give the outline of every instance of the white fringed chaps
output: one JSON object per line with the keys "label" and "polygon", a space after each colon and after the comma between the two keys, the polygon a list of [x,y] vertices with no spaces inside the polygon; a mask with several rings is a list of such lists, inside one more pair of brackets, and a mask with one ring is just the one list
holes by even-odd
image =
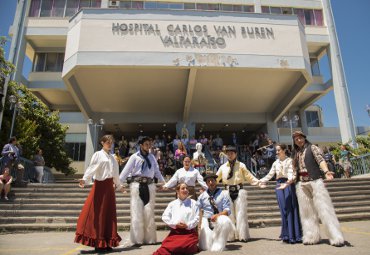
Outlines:
{"label": "white fringed chaps", "polygon": [[214,223],[214,227],[213,232],[209,227],[209,223],[207,218],[203,218],[202,221],[199,240],[199,246],[201,250],[205,250],[217,252],[224,250],[229,234],[235,232],[235,227],[229,217],[222,215],[218,217],[216,222]]}
{"label": "white fringed chaps", "polygon": [[229,236],[229,241],[234,241],[235,239],[248,241],[246,240],[250,239],[249,229],[248,219],[247,206],[247,191],[243,189],[239,190],[239,191],[237,199],[233,202],[232,201],[230,197],[231,205],[231,215],[229,216],[233,223],[235,224],[236,228],[235,234]]}
{"label": "white fringed chaps", "polygon": [[303,234],[303,242],[306,244],[317,244],[320,240],[319,218],[320,219],[327,233],[331,245],[338,245],[344,243],[344,238],[340,228],[339,222],[334,209],[331,199],[322,179],[318,179],[310,182],[299,182],[296,186],[296,192],[298,201]]}
{"label": "white fringed chaps", "polygon": [[150,198],[149,203],[144,206],[144,204],[139,195],[139,182],[134,182],[130,184],[131,202],[130,200],[131,212],[130,240],[134,244],[152,244],[156,243],[157,239],[156,234],[156,228],[154,211],[156,191],[156,187],[154,183],[148,185],[149,187]]}

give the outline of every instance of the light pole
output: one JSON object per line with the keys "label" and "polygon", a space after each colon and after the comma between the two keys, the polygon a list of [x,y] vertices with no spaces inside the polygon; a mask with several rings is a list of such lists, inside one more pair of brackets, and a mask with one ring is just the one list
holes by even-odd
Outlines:
{"label": "light pole", "polygon": [[[286,116],[285,114],[282,118],[282,121],[285,123],[289,122],[290,128],[290,137],[292,137],[293,131],[293,121],[296,122],[298,122],[299,118],[299,116],[298,115],[294,115],[292,118],[288,118],[287,114]],[[292,147],[293,145],[293,139],[292,141]]]}
{"label": "light pole", "polygon": [[23,103],[20,101],[18,101],[17,97],[13,95],[11,95],[10,97],[9,95],[10,109],[11,110],[13,110],[13,114],[9,138],[11,138],[13,136],[13,132],[15,121],[16,115],[20,113],[23,107]]}
{"label": "light pole", "polygon": [[105,120],[102,118],[101,118],[98,123],[93,123],[95,122],[91,119],[88,120],[88,124],[92,127],[93,127],[93,146],[94,152],[97,151],[98,139],[98,129],[99,127],[101,131],[102,130],[104,123],[105,125]]}

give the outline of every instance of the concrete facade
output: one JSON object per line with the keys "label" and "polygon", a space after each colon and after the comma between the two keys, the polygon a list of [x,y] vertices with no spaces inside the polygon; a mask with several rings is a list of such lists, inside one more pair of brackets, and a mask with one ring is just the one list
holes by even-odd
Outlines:
{"label": "concrete facade", "polygon": [[[157,8],[144,1],[142,6],[126,9],[122,8],[131,1],[116,1],[121,8],[115,7],[111,1],[92,1],[100,5],[81,9],[72,16],[67,14],[67,1],[59,0],[66,5],[45,16],[41,6],[38,14],[32,1],[19,1],[16,17],[10,32],[14,38],[12,44],[19,54],[12,59],[18,71],[14,79],[25,84],[43,101],[51,108],[63,111],[63,124],[80,124],[69,130],[70,134],[86,134],[86,162],[92,154],[96,131],[92,132],[92,126],[86,125],[88,118],[97,123],[101,118],[105,120],[104,131],[113,132],[118,128],[123,132],[137,132],[143,125],[147,126],[147,131],[166,124],[174,132],[184,123],[197,134],[201,125],[214,125],[228,123],[232,127],[255,132],[266,131],[275,140],[290,143],[290,133],[278,124],[284,115],[301,117],[296,126],[305,131],[312,142],[339,141],[346,143],[354,139],[356,133],[329,0],[297,0],[195,1],[171,1],[173,8],[158,8],[169,1],[155,1]],[[314,131],[307,124],[305,110],[333,88],[340,126],[340,134],[328,138],[326,131],[320,126]],[[320,74],[313,71],[313,63],[328,54],[333,78],[324,82]],[[22,77],[22,61],[26,56],[34,62],[34,67],[28,78]],[[48,70],[48,59],[64,57],[62,68]],[[211,9],[216,7],[220,10],[204,10],[205,3]],[[199,10],[185,9],[192,4]],[[42,58],[46,59],[43,67],[39,64]],[[54,16],[58,10],[65,14]],[[76,113],[81,115],[76,119]]]}

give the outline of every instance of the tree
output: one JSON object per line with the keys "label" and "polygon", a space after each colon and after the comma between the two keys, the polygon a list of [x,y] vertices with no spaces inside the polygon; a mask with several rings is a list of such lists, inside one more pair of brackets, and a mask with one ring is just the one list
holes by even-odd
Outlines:
{"label": "tree", "polygon": [[[59,122],[59,112],[51,112],[46,105],[41,101],[26,87],[11,80],[8,85],[7,98],[12,95],[16,96],[17,100],[23,103],[23,108],[20,115],[17,116],[15,128],[13,133],[17,138],[22,147],[23,157],[31,159],[35,153],[37,148],[41,148],[47,165],[67,175],[77,172],[70,165],[72,161],[67,155],[65,147],[65,137],[68,127],[62,126]],[[0,136],[3,145],[7,142],[10,133],[10,129],[13,111],[10,108],[9,100],[5,100],[3,124]],[[4,40],[0,47],[0,56],[1,76],[0,84],[3,85],[3,81],[7,75],[11,74],[14,69],[12,65],[5,60],[3,47]]]}

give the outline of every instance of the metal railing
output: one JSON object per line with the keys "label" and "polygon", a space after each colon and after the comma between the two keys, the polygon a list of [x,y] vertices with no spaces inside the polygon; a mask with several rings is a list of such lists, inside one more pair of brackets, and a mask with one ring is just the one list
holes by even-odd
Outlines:
{"label": "metal railing", "polygon": [[[18,164],[22,164],[24,168],[24,170],[23,181],[28,182],[35,182],[36,178],[36,173],[33,161],[30,160],[22,157],[20,157],[15,167],[13,168],[17,168]],[[42,182],[45,183],[51,183],[55,182],[54,176],[50,168],[46,166],[44,166],[44,173]],[[11,174],[13,178],[17,178],[17,169],[11,169]],[[3,162],[1,157],[0,160],[0,166],[1,172],[3,169],[2,162]]]}
{"label": "metal railing", "polygon": [[368,153],[366,154],[351,158],[350,160],[352,165],[352,175],[356,175],[369,174],[370,172],[370,153]]}

